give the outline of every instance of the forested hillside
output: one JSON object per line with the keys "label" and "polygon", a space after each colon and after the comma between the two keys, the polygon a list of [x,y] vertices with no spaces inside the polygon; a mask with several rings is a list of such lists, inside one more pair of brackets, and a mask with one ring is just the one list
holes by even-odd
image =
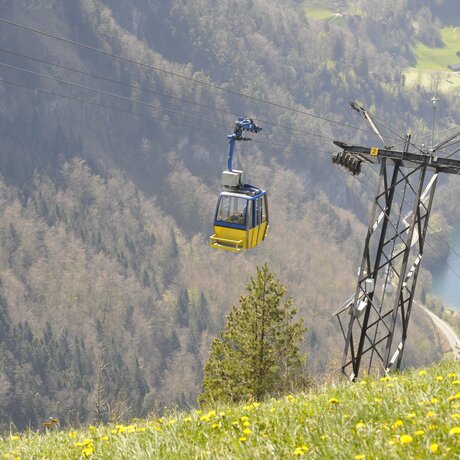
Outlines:
{"label": "forested hillside", "polygon": [[[0,419],[5,428],[11,420],[19,429],[53,415],[64,423],[125,418],[163,410],[166,405],[195,404],[211,339],[216,336],[231,305],[236,303],[254,269],[266,262],[288,288],[308,329],[305,342],[311,375],[317,378],[337,371],[343,344],[333,313],[352,292],[377,173],[368,168],[356,179],[331,164],[332,140],[378,143],[367,126],[348,106],[349,100],[358,100],[399,134],[411,129],[418,137],[431,133],[431,90],[407,85],[403,71],[414,63],[413,47],[419,42],[437,44],[442,8],[454,8],[451,2],[439,2],[432,10],[429,2],[403,0],[332,2],[332,11],[342,10],[331,19],[319,19],[308,12],[314,2],[259,0],[243,2],[119,0],[6,0],[0,3],[0,131],[3,137],[0,149]],[[238,148],[237,163],[249,175],[249,181],[268,190],[270,202],[270,234],[262,246],[243,254],[221,253],[207,247],[222,170],[226,164],[228,134],[237,115],[253,117],[264,130]],[[436,336],[428,319],[414,315],[406,355],[406,365],[429,363],[441,355]],[[439,93],[438,129],[451,128],[460,117],[459,93]],[[395,145],[401,140],[387,132]]]}

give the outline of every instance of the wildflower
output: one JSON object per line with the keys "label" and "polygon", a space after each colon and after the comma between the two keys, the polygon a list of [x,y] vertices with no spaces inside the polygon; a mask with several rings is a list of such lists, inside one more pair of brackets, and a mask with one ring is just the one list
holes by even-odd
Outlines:
{"label": "wildflower", "polygon": [[243,436],[244,437],[240,437],[239,440],[240,442],[244,442],[248,439],[247,438]]}
{"label": "wildflower", "polygon": [[410,444],[413,440],[412,436],[405,434],[406,435],[402,435],[400,439],[401,444],[406,445],[406,444]]}
{"label": "wildflower", "polygon": [[430,411],[426,414],[427,419],[428,418],[436,417],[435,416],[436,414],[434,412]]}
{"label": "wildflower", "polygon": [[443,381],[444,378],[441,376],[437,376],[436,379],[438,381]]}
{"label": "wildflower", "polygon": [[356,424],[356,429],[359,430],[364,428],[365,427],[365,423],[361,422],[360,422]]}
{"label": "wildflower", "polygon": [[12,437],[10,438],[12,441],[19,440],[19,436],[15,435],[12,435],[14,436],[10,436]]}
{"label": "wildflower", "polygon": [[382,403],[383,399],[378,397],[377,397],[373,399],[375,400],[374,401],[377,403]]}
{"label": "wildflower", "polygon": [[452,417],[456,419],[459,419],[460,417],[460,413],[455,413],[451,415],[453,416]]}
{"label": "wildflower", "polygon": [[246,435],[248,435],[252,433],[252,431],[248,428],[247,428],[243,430],[243,433]]}
{"label": "wildflower", "polygon": [[457,427],[453,427],[449,432],[449,435],[459,435],[460,433],[460,428],[459,426],[455,426]]}
{"label": "wildflower", "polygon": [[208,418],[210,418],[210,419],[216,416],[216,411],[213,410],[207,413]]}
{"label": "wildflower", "polygon": [[146,430],[146,428],[144,427],[137,427],[136,430],[138,432],[145,432]]}
{"label": "wildflower", "polygon": [[412,412],[412,413],[407,414],[405,418],[407,419],[411,419],[417,416],[416,415],[416,414]]}
{"label": "wildflower", "polygon": [[249,417],[247,416],[243,416],[240,418],[241,422],[244,422],[249,420]]}
{"label": "wildflower", "polygon": [[270,409],[271,414],[272,413],[276,411],[276,409],[277,408],[273,407],[271,408]]}
{"label": "wildflower", "polygon": [[382,381],[389,381],[392,379],[388,376],[386,376],[379,379]]}
{"label": "wildflower", "polygon": [[339,400],[333,397],[332,396],[329,400],[329,404],[338,404],[339,402]]}
{"label": "wildflower", "polygon": [[94,450],[92,446],[88,446],[82,450],[82,456],[87,457],[91,456],[94,452]]}
{"label": "wildflower", "polygon": [[414,432],[414,436],[419,436],[419,437],[424,435],[426,433],[422,430],[418,430]]}
{"label": "wildflower", "polygon": [[294,455],[297,456],[301,456],[305,455],[305,453],[301,448],[297,447],[294,452]]}
{"label": "wildflower", "polygon": [[204,415],[200,417],[200,420],[206,422],[207,422],[211,419],[207,416],[209,415]]}
{"label": "wildflower", "polygon": [[455,379],[456,377],[456,373],[451,373],[447,376],[450,378]]}
{"label": "wildflower", "polygon": [[426,375],[426,371],[424,370],[420,370],[418,374],[419,376],[423,376]]}
{"label": "wildflower", "polygon": [[219,428],[219,424],[215,423],[210,427],[214,429],[215,429]]}
{"label": "wildflower", "polygon": [[429,448],[431,453],[436,454],[439,450],[439,445],[436,443],[432,443]]}
{"label": "wildflower", "polygon": [[244,421],[242,425],[245,427],[246,427],[250,426],[250,422],[248,421]]}
{"label": "wildflower", "polygon": [[437,399],[439,398],[435,398],[435,397],[431,399],[431,403],[433,404],[437,404],[439,400]]}
{"label": "wildflower", "polygon": [[460,384],[460,380],[456,380],[452,381],[453,386],[454,385],[456,385]]}
{"label": "wildflower", "polygon": [[361,454],[357,454],[359,455],[355,455],[354,459],[357,460],[363,460],[365,459],[365,455]]}
{"label": "wildflower", "polygon": [[456,393],[455,395],[448,398],[449,401],[454,401],[452,400],[460,399],[460,393]]}
{"label": "wildflower", "polygon": [[101,439],[103,441],[108,441],[109,440],[108,436],[102,436]]}
{"label": "wildflower", "polygon": [[183,421],[186,422],[191,422],[192,420],[192,418],[190,417],[185,417]]}
{"label": "wildflower", "polygon": [[397,420],[397,421],[393,423],[391,427],[392,429],[396,429],[402,426],[403,426],[403,421],[401,420]]}

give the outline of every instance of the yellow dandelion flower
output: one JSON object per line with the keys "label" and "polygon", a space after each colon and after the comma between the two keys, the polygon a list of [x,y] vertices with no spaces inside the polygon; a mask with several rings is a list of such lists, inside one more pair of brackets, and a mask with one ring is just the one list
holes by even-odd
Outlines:
{"label": "yellow dandelion flower", "polygon": [[362,380],[360,383],[362,385],[367,385],[368,382],[366,380]]}
{"label": "yellow dandelion flower", "polygon": [[14,435],[9,438],[13,441],[19,440],[19,436],[18,435]]}
{"label": "yellow dandelion flower", "polygon": [[246,427],[250,426],[250,422],[248,421],[246,421],[241,424],[245,427]]}
{"label": "yellow dandelion flower", "polygon": [[84,443],[80,442],[76,442],[75,445],[77,447],[84,447],[85,445]]}
{"label": "yellow dandelion flower", "polygon": [[426,433],[422,430],[418,430],[414,432],[414,436],[416,436],[420,437],[424,435]]}
{"label": "yellow dandelion flower", "polygon": [[360,422],[356,424],[356,429],[359,430],[365,428],[365,424],[366,423]]}
{"label": "yellow dandelion flower", "polygon": [[378,397],[373,399],[375,400],[374,401],[377,403],[382,403],[383,399]]}
{"label": "yellow dandelion flower", "polygon": [[460,428],[459,426],[455,426],[457,427],[453,427],[449,432],[449,435],[459,435],[460,433]]}
{"label": "yellow dandelion flower", "polygon": [[231,424],[234,426],[238,426],[239,424],[239,422],[237,421],[233,421]]}
{"label": "yellow dandelion flower", "polygon": [[431,403],[433,404],[437,404],[439,400],[437,400],[439,399],[435,397],[431,399]]}
{"label": "yellow dandelion flower", "polygon": [[246,435],[248,435],[252,433],[252,431],[248,428],[247,428],[243,430],[243,433]]}
{"label": "yellow dandelion flower", "polygon": [[428,429],[432,431],[437,429],[438,427],[437,425],[433,424],[432,424],[428,426]]}
{"label": "yellow dandelion flower", "polygon": [[297,447],[294,452],[294,455],[297,456],[301,456],[305,455],[305,453],[301,448]]}
{"label": "yellow dandelion flower", "polygon": [[339,400],[333,397],[332,396],[329,400],[329,404],[338,404],[339,402]]}
{"label": "yellow dandelion flower", "polygon": [[455,374],[457,373],[451,373],[447,376],[450,378],[451,378],[455,379],[457,375]]}
{"label": "yellow dandelion flower", "polygon": [[307,445],[302,445],[300,448],[303,450],[301,451],[308,452],[309,449]]}
{"label": "yellow dandelion flower", "polygon": [[454,401],[452,400],[460,399],[460,393],[456,393],[456,394],[448,398],[449,401]]}
{"label": "yellow dandelion flower", "polygon": [[412,413],[407,414],[405,418],[407,419],[411,419],[417,416],[416,415],[416,414],[412,412]]}
{"label": "yellow dandelion flower", "polygon": [[136,430],[138,432],[145,432],[146,430],[146,428],[144,427],[137,427]]}
{"label": "yellow dandelion flower", "polygon": [[460,384],[460,380],[453,380],[452,383],[453,385],[457,385]]}
{"label": "yellow dandelion flower", "polygon": [[423,376],[426,375],[426,371],[424,370],[420,370],[418,374],[419,376]]}
{"label": "yellow dandelion flower", "polygon": [[380,381],[389,381],[392,379],[388,376],[384,376],[386,377],[382,377],[381,376]]}
{"label": "yellow dandelion flower", "polygon": [[109,431],[111,432],[109,433],[113,434],[117,434],[119,432],[117,430],[113,429]]}
{"label": "yellow dandelion flower", "polygon": [[444,377],[442,376],[437,376],[436,379],[438,381],[443,381],[444,379]]}
{"label": "yellow dandelion flower", "polygon": [[393,385],[392,383],[388,383],[386,386],[390,388],[394,386]]}
{"label": "yellow dandelion flower", "polygon": [[394,422],[391,426],[392,429],[396,429],[400,427],[404,424],[402,420],[398,420]]}
{"label": "yellow dandelion flower", "polygon": [[213,411],[209,411],[207,414],[208,418],[212,418],[216,416],[217,415],[215,410],[211,410]]}
{"label": "yellow dandelion flower", "polygon": [[452,414],[452,417],[456,419],[460,419],[460,413],[456,413]]}
{"label": "yellow dandelion flower", "polygon": [[249,420],[249,417],[247,416],[243,416],[239,419],[243,422],[244,422]]}
{"label": "yellow dandelion flower", "polygon": [[320,438],[322,440],[326,440],[327,436],[325,435],[321,435]]}
{"label": "yellow dandelion flower", "polygon": [[431,453],[435,454],[438,453],[439,449],[439,445],[437,443],[433,443],[431,444],[430,444],[429,448]]}
{"label": "yellow dandelion flower", "polygon": [[182,420],[185,422],[191,422],[192,420],[192,418],[190,417],[186,417]]}
{"label": "yellow dandelion flower", "polygon": [[209,422],[210,418],[206,415],[204,415],[200,417],[200,420],[205,422]]}
{"label": "yellow dandelion flower", "polygon": [[210,427],[214,429],[219,428],[219,424],[215,423]]}
{"label": "yellow dandelion flower", "polygon": [[84,442],[85,445],[89,445],[93,443],[93,439],[87,438],[89,439],[85,439]]}
{"label": "yellow dandelion flower", "polygon": [[93,448],[92,447],[88,447],[82,450],[82,456],[86,457],[90,457],[94,452]]}
{"label": "yellow dandelion flower", "polygon": [[108,441],[109,439],[109,437],[107,436],[102,436],[101,439],[103,441]]}
{"label": "yellow dandelion flower", "polygon": [[432,418],[436,416],[436,415],[433,411],[429,411],[426,415],[427,418]]}
{"label": "yellow dandelion flower", "polygon": [[363,460],[365,459],[365,455],[363,454],[357,454],[359,455],[355,455],[354,459],[357,460]]}
{"label": "yellow dandelion flower", "polygon": [[413,440],[412,436],[405,434],[400,437],[400,441],[402,445],[410,444]]}
{"label": "yellow dandelion flower", "polygon": [[286,400],[287,398],[290,402],[291,401],[295,398],[293,396],[289,394],[289,395],[286,396]]}
{"label": "yellow dandelion flower", "polygon": [[272,413],[276,411],[276,409],[277,408],[273,407],[271,408],[270,409],[271,414]]}
{"label": "yellow dandelion flower", "polygon": [[239,440],[240,442],[244,442],[248,439],[247,438],[243,436],[244,437],[240,437]]}

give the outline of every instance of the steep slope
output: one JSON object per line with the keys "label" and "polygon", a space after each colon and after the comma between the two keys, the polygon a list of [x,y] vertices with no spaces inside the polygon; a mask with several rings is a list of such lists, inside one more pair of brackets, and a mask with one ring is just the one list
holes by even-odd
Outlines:
{"label": "steep slope", "polygon": [[[59,2],[13,0],[0,4],[0,17],[25,26],[2,22],[0,32],[6,49],[0,51],[1,65],[0,108],[1,129],[0,166],[2,182],[0,275],[4,297],[5,323],[10,330],[21,326],[24,346],[28,350],[43,342],[44,357],[23,356],[11,345],[12,335],[3,341],[9,359],[0,367],[6,395],[14,395],[15,388],[26,388],[25,375],[8,374],[7,367],[30,368],[40,390],[33,411],[14,420],[14,408],[29,405],[34,392],[10,406],[7,396],[1,400],[6,418],[23,427],[53,413],[63,419],[113,418],[145,413],[172,403],[193,403],[199,388],[202,367],[211,337],[221,328],[226,310],[237,301],[256,266],[266,261],[288,287],[310,329],[306,340],[311,372],[320,375],[337,369],[342,347],[340,332],[331,315],[354,290],[354,273],[359,260],[367,210],[376,182],[371,172],[362,180],[349,177],[329,164],[333,138],[354,142],[369,141],[367,127],[349,116],[347,100],[358,98],[401,131],[411,126],[427,130],[423,93],[405,93],[401,72],[410,57],[410,10],[368,1],[368,16],[352,15],[336,23],[309,20],[295,1],[200,2],[136,0],[132,2],[89,0]],[[271,222],[270,237],[263,246],[246,254],[213,253],[207,246],[215,199],[226,155],[226,137],[236,115],[252,115],[265,128],[262,134],[239,149],[238,160],[253,182],[269,189]],[[415,318],[406,354],[411,363],[427,363],[440,357],[432,327],[424,318]],[[86,382],[75,382],[66,409],[56,403],[67,390],[46,384],[75,361],[84,345],[91,366],[79,370]],[[52,347],[63,336],[60,366],[49,365]],[[455,102],[445,99],[447,113],[458,114]],[[74,406],[78,394],[80,415],[66,410]],[[53,37],[48,34],[84,44],[85,48]],[[391,13],[395,20],[380,22]]]}

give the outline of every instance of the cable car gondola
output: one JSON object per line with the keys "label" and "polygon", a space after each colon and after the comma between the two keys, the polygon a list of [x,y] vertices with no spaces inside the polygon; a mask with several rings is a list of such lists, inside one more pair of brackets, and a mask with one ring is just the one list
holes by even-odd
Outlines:
{"label": "cable car gondola", "polygon": [[235,125],[234,133],[227,136],[229,143],[227,170],[222,172],[222,183],[223,189],[218,198],[214,221],[214,234],[210,238],[210,247],[236,252],[255,247],[264,240],[268,233],[269,222],[268,215],[268,201],[266,191],[245,183],[243,179],[243,171],[233,170],[232,165],[233,152],[235,141],[251,139],[243,137],[243,131],[248,131],[256,133],[263,129],[255,125],[252,119],[246,119],[239,117]]}

